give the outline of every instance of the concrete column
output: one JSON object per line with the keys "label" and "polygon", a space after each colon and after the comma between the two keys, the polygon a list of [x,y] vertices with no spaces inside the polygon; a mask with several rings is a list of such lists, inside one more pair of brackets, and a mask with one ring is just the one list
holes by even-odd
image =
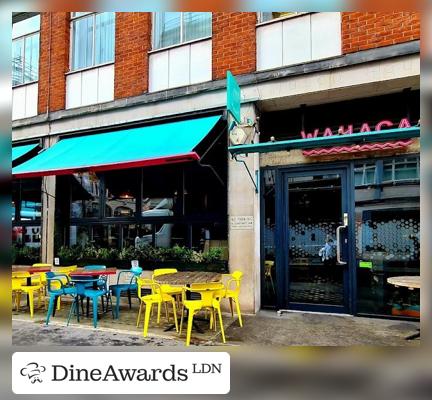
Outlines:
{"label": "concrete column", "polygon": [[[54,240],[55,218],[55,203],[56,181],[56,176],[47,176],[42,178],[42,207],[41,230],[42,235],[41,240],[41,261],[44,263],[48,263],[53,264],[54,258]],[[44,140],[44,148],[50,147],[57,142],[57,138],[49,137]]]}
{"label": "concrete column", "polygon": [[[229,264],[230,272],[237,270],[243,271],[244,275],[241,286],[240,302],[242,311],[246,313],[256,313],[260,307],[260,230],[259,197],[243,163],[235,161],[229,154],[228,171],[228,209],[229,225],[228,230],[229,252]],[[256,180],[255,171],[259,170],[259,157],[256,153],[246,156],[237,156],[238,160],[244,160],[254,180]],[[242,119],[249,119],[252,123],[255,121],[256,113],[254,104],[242,105]],[[238,217],[248,217],[253,219],[253,226],[240,228]]]}

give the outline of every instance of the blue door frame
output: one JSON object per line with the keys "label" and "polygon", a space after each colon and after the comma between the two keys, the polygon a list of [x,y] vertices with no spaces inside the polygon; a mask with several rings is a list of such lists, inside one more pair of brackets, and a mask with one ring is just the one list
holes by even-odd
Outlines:
{"label": "blue door frame", "polygon": [[[352,163],[337,163],[330,165],[316,165],[280,168],[276,170],[276,235],[275,239],[276,251],[276,269],[277,295],[277,308],[298,310],[355,314],[356,284],[354,214],[353,184],[354,180]],[[288,214],[288,177],[309,176],[313,174],[340,174],[342,186],[342,213],[348,213],[348,226],[346,234],[348,241],[345,247],[347,265],[343,266],[344,270],[343,278],[344,296],[344,305],[340,306],[299,303],[288,303],[289,274],[289,262],[288,253],[289,249]]]}

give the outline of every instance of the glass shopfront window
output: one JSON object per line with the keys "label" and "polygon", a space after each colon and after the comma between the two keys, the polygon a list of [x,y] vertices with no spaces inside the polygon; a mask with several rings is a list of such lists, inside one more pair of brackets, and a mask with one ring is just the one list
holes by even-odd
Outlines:
{"label": "glass shopfront window", "polygon": [[85,173],[73,174],[71,186],[72,195],[71,210],[71,218],[84,218],[99,217],[100,209],[100,201],[101,185],[100,178],[94,173],[87,172]]}
{"label": "glass shopfront window", "polygon": [[356,179],[355,196],[356,263],[357,271],[358,313],[419,317],[419,290],[413,291],[402,288],[398,288],[386,282],[388,278],[393,276],[420,275],[420,246],[419,177],[418,173],[419,155],[407,158],[395,158],[385,159],[376,163],[377,175],[383,178],[376,181],[376,185],[367,187],[359,185]]}
{"label": "glass shopfront window", "polygon": [[35,225],[29,226],[12,226],[12,243],[18,247],[25,247],[40,248],[41,244],[41,229],[40,225]]}
{"label": "glass shopfront window", "polygon": [[13,181],[12,186],[12,221],[40,221],[42,208],[41,197],[41,179],[34,178],[36,179],[28,179]]}
{"label": "glass shopfront window", "polygon": [[262,171],[263,177],[263,190],[264,212],[264,225],[262,234],[263,236],[263,267],[262,304],[266,307],[274,307],[276,303],[276,259],[275,232],[276,223],[275,222],[275,170],[269,170],[271,169]]}
{"label": "glass shopfront window", "polygon": [[92,244],[97,247],[112,248],[119,248],[119,225],[109,224],[107,225],[94,225],[92,228]]}

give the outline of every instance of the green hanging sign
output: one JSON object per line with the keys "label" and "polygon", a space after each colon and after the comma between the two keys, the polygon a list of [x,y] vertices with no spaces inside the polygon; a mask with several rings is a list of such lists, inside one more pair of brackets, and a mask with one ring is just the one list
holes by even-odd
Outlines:
{"label": "green hanging sign", "polygon": [[227,71],[227,109],[229,113],[233,116],[237,123],[241,123],[241,116],[240,111],[241,105],[241,95],[240,88],[235,78],[230,71]]}

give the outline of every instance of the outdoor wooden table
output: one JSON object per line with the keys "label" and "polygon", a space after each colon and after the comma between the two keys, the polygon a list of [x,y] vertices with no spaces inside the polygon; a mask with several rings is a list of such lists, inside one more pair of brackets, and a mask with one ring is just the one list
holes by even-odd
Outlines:
{"label": "outdoor wooden table", "polygon": [[[404,287],[410,289],[408,290],[420,289],[420,276],[394,276],[396,277],[391,277],[387,278],[387,282],[392,285],[396,287]],[[406,340],[410,340],[415,339],[420,337],[420,329],[418,329],[418,332],[405,338]]]}
{"label": "outdoor wooden table", "polygon": [[[189,287],[193,284],[216,283],[222,281],[222,275],[219,273],[200,271],[185,271],[169,274],[160,275],[154,278],[155,282],[162,284],[168,284],[174,286],[187,286]],[[195,319],[194,317],[193,327],[200,333],[204,333],[202,329],[195,323]],[[169,331],[175,328],[174,323],[163,331]],[[190,294],[187,292],[187,296]]]}
{"label": "outdoor wooden table", "polygon": [[219,273],[200,271],[183,271],[185,272],[180,272],[169,274],[160,275],[154,278],[155,281],[160,284],[168,284],[174,286],[189,286],[196,283],[211,283],[220,282],[222,279],[222,275]]}

